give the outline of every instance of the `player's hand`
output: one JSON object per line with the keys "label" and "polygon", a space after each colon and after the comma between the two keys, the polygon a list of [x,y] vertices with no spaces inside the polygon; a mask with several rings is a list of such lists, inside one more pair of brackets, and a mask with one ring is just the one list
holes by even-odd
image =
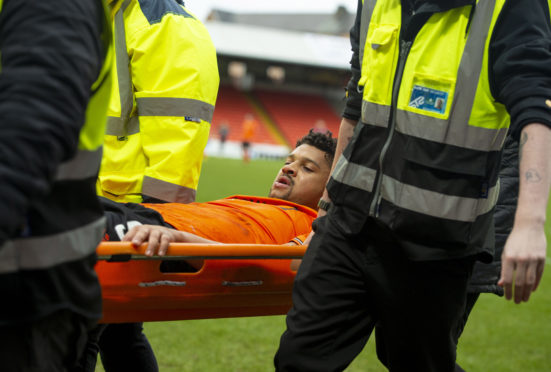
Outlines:
{"label": "player's hand", "polygon": [[315,233],[316,232],[312,231],[310,233],[305,240],[303,244],[304,245],[308,246],[310,243]]}
{"label": "player's hand", "polygon": [[546,240],[543,226],[531,224],[528,224],[514,227],[505,245],[502,257],[502,264],[501,277],[498,284],[504,288],[506,299],[510,300],[514,295],[514,300],[516,304],[529,300],[531,293],[537,289],[543,273],[546,259]]}
{"label": "player's hand", "polygon": [[149,243],[145,253],[146,256],[152,256],[156,254],[163,257],[166,253],[171,242],[176,242],[178,237],[177,236],[178,232],[172,229],[166,227],[150,225],[140,225],[133,228],[123,237],[122,241],[130,241],[133,245],[137,247],[144,243]]}

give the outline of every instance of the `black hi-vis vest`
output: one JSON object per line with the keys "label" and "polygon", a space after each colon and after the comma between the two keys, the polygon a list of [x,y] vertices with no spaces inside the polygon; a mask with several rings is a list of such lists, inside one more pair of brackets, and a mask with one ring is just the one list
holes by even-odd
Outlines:
{"label": "black hi-vis vest", "polygon": [[489,39],[503,0],[479,0],[474,11],[470,5],[435,14],[424,24],[413,41],[400,40],[400,0],[378,1],[366,0],[363,8],[360,53],[362,72],[360,83],[363,87],[362,119],[355,129],[354,135],[337,164],[328,185],[328,191],[335,206],[331,218],[345,233],[357,233],[362,229],[368,217],[376,219],[388,227],[409,257],[415,260],[447,259],[485,253],[481,258],[487,261],[494,250],[493,212],[499,191],[498,175],[501,152],[509,124],[509,117],[502,105],[494,102],[489,89],[487,68]]}

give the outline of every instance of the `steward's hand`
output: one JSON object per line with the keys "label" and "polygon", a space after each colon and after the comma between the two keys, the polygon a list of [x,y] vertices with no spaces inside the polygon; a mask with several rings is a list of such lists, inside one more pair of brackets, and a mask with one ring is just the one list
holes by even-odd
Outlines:
{"label": "steward's hand", "polygon": [[543,226],[534,224],[527,224],[514,227],[505,245],[502,257],[502,264],[501,277],[497,285],[504,287],[506,300],[510,300],[514,296],[514,300],[517,304],[523,301],[528,301],[531,293],[537,289],[543,273],[546,259],[546,239]]}

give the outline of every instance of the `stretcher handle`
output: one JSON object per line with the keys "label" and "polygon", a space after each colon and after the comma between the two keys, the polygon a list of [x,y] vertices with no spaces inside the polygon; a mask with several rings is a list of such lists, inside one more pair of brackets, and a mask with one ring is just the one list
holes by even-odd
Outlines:
{"label": "stretcher handle", "polygon": [[194,259],[298,259],[302,258],[308,246],[288,245],[248,244],[208,244],[186,243],[171,243],[165,256],[157,256],[149,257],[144,255],[147,247],[147,242],[138,247],[134,247],[130,242],[101,242],[96,250],[99,260],[116,261],[141,260],[171,260]]}

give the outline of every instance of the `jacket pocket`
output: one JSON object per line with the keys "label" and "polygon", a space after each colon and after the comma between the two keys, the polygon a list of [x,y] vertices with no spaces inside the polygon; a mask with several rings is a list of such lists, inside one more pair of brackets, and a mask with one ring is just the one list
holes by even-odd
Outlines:
{"label": "jacket pocket", "polygon": [[142,201],[141,192],[143,180],[143,175],[135,173],[115,172],[99,176],[97,184],[98,188],[98,194],[118,202],[134,202],[138,203]]}
{"label": "jacket pocket", "polygon": [[398,37],[399,29],[398,25],[385,24],[381,24],[370,27],[364,50],[362,65],[362,72],[359,84],[360,87],[364,86],[364,98],[375,103],[390,105],[392,90],[392,86],[398,53]]}

